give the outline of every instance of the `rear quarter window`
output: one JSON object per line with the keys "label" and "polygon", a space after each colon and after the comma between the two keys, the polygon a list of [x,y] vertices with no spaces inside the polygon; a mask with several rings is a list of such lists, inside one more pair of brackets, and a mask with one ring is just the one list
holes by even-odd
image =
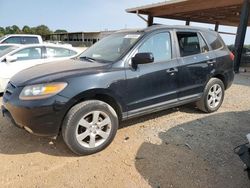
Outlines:
{"label": "rear quarter window", "polygon": [[36,37],[23,37],[22,40],[22,44],[35,44],[39,43],[38,38]]}
{"label": "rear quarter window", "polygon": [[204,33],[206,39],[210,46],[211,46],[212,50],[216,50],[221,48],[224,47],[224,42],[223,44],[222,40],[218,34],[214,33]]}

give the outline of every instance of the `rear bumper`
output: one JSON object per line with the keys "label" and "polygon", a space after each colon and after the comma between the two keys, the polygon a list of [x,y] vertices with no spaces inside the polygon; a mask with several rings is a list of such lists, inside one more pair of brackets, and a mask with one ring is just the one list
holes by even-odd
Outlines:
{"label": "rear bumper", "polygon": [[229,89],[232,85],[234,80],[235,74],[235,72],[233,71],[228,71],[225,75],[226,82],[225,89]]}
{"label": "rear bumper", "polygon": [[22,101],[15,97],[11,100],[3,100],[2,111],[3,116],[10,122],[16,126],[22,128],[35,135],[52,137],[58,135],[64,116],[67,111],[66,104],[69,100],[67,98],[60,96],[55,96],[47,100],[26,101]]}

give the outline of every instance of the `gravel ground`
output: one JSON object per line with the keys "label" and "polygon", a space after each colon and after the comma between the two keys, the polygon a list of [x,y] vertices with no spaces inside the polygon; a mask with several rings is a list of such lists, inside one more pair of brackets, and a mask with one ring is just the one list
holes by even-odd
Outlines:
{"label": "gravel ground", "polygon": [[250,187],[250,182],[247,174],[243,169],[243,165],[239,159],[233,152],[233,147],[246,142],[245,135],[250,132],[250,73],[243,73],[236,76],[235,83],[226,93],[224,104],[220,110],[213,114],[206,114],[202,113],[190,105],[164,111],[125,122],[111,145],[105,150],[95,155],[80,157],[74,156],[67,148],[60,136],[56,141],[31,135],[22,130],[12,126],[0,116],[0,187],[99,187],[125,187],[129,188],[136,187],[214,187],[219,188],[224,187],[233,188]]}

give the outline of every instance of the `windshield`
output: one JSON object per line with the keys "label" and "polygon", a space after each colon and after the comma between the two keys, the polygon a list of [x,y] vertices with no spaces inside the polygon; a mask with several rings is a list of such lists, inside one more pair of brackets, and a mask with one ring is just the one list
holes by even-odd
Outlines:
{"label": "windshield", "polygon": [[10,47],[4,50],[0,51],[0,57],[1,57],[16,49],[19,47],[13,46]]}
{"label": "windshield", "polygon": [[9,45],[2,45],[4,46],[0,46],[0,51],[2,51],[13,46]]}
{"label": "windshield", "polygon": [[141,35],[140,33],[130,33],[132,34],[124,33],[118,33],[109,36],[101,40],[80,55],[80,58],[85,58],[99,61],[98,60],[106,62],[113,62],[121,58],[126,51],[127,51],[137,42]]}

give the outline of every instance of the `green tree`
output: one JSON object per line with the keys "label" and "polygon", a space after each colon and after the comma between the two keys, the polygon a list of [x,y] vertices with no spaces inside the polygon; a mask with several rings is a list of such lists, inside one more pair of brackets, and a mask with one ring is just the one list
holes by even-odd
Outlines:
{"label": "green tree", "polygon": [[21,32],[20,28],[16,25],[12,25],[14,26],[11,26],[12,33],[16,34],[20,34]]}
{"label": "green tree", "polygon": [[12,27],[8,26],[6,27],[5,28],[5,34],[13,34],[13,32]]}
{"label": "green tree", "polygon": [[22,33],[27,34],[32,34],[32,31],[30,27],[26,25],[22,28]]}
{"label": "green tree", "polygon": [[5,35],[5,29],[2,27],[0,27],[0,37],[4,35]]}
{"label": "green tree", "polygon": [[66,33],[67,31],[68,30],[58,29],[53,33]]}
{"label": "green tree", "polygon": [[40,25],[35,28],[35,33],[39,35],[45,35],[50,34],[53,32],[45,25]]}

